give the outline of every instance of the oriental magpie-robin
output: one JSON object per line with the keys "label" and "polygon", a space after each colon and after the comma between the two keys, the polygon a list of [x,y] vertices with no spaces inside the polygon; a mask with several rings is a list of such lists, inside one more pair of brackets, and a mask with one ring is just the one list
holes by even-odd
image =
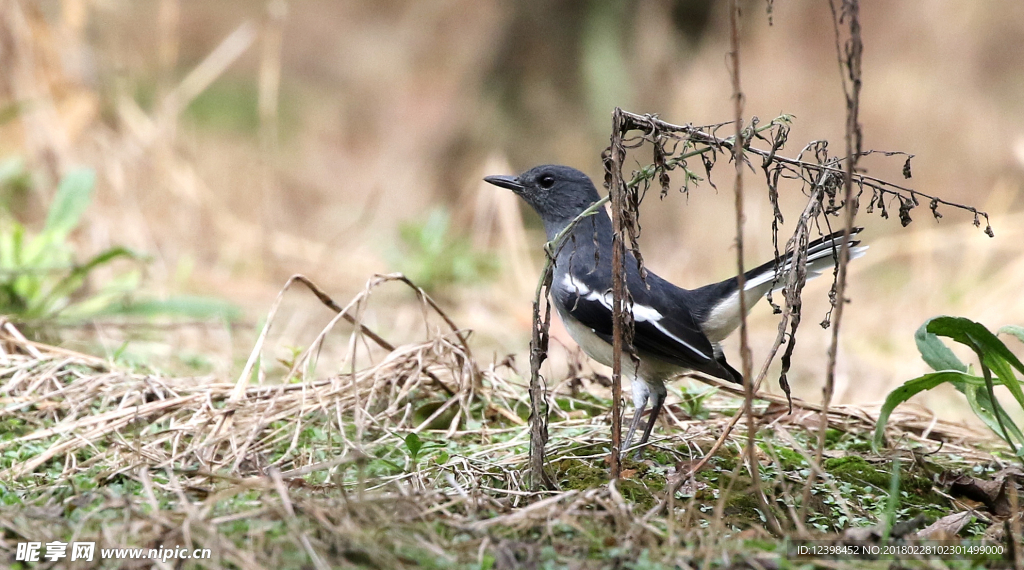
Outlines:
{"label": "oriental magpie-robin", "polygon": [[[632,302],[634,325],[633,345],[638,361],[626,355],[622,358],[622,372],[630,378],[635,409],[623,449],[628,449],[649,400],[653,408],[638,447],[642,448],[647,442],[666,396],[665,381],[684,372],[695,371],[736,383],[743,383],[742,375],[728,363],[719,343],[741,324],[737,277],[692,290],[680,288],[649,271],[642,278],[633,255],[627,253],[625,280]],[[569,333],[588,356],[605,365],[612,366],[612,224],[604,208],[579,221],[557,246],[551,291],[552,302]],[[487,176],[484,181],[517,193],[541,216],[549,242],[600,197],[593,183],[584,173],[566,166],[543,165],[517,176]],[[808,279],[834,267],[843,232],[836,232],[808,244],[806,269]],[[745,273],[744,299],[748,310],[769,291],[781,289],[784,284],[775,282],[775,261],[770,261]],[[851,258],[861,256],[865,249],[853,238],[862,228],[855,228],[851,237]],[[792,254],[782,260],[788,269]]]}

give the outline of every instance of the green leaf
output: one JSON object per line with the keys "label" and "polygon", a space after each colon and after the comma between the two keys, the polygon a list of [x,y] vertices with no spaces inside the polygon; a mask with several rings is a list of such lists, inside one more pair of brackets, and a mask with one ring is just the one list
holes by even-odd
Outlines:
{"label": "green leaf", "polygon": [[984,352],[990,352],[1005,360],[1020,372],[1024,373],[1024,365],[997,337],[981,324],[962,317],[937,317],[927,322],[927,331],[940,336],[946,336],[956,341],[971,347],[978,347]]}
{"label": "green leaf", "polygon": [[[997,337],[981,324],[962,317],[936,317],[926,323],[927,331],[940,336],[946,336],[971,348],[976,352],[982,364],[989,367],[1003,382],[1022,408],[1024,408],[1024,391],[1012,371],[1011,366],[1024,373],[1024,365]],[[992,402],[998,408],[998,402]]]}
{"label": "green leaf", "polygon": [[[1001,406],[994,406],[988,393],[982,386],[971,384],[957,388],[963,393],[976,416],[983,421],[990,430],[1002,439],[1006,440],[995,414],[998,414],[1011,437],[1016,439],[1024,446],[1024,434],[1012,420]],[[1012,448],[1016,448],[1016,444],[1011,441],[1006,441]]]}
{"label": "green leaf", "polygon": [[892,462],[889,489],[884,516],[885,526],[882,538],[882,543],[887,543],[893,526],[896,521],[896,513],[900,500],[900,460],[897,456]]}
{"label": "green leaf", "polygon": [[111,356],[111,362],[117,362],[121,358],[125,351],[128,347],[131,341],[127,340],[124,340],[120,346]]}
{"label": "green leaf", "polygon": [[250,374],[249,382],[252,386],[259,383],[262,356],[257,355],[254,365]]}
{"label": "green leaf", "polygon": [[[1020,406],[1024,410],[1024,390],[1014,374],[1013,367],[1024,372],[1024,367],[1019,360],[1000,340],[981,324],[966,319],[946,317],[935,328],[970,347],[976,352],[985,375],[986,391],[984,396],[997,426],[990,428],[1013,448],[1016,455],[1024,457],[1024,440],[1021,436],[1021,431],[1005,411],[993,392],[994,383],[988,370],[994,372],[1001,382],[1012,394]],[[979,403],[983,402],[980,392],[977,396]],[[1023,444],[1019,446],[1014,442],[1015,438]]]}
{"label": "green leaf", "polygon": [[448,212],[443,209],[435,209],[428,214],[422,223],[408,223],[400,225],[400,236],[402,245],[391,254],[393,265],[418,285],[429,291],[434,291],[456,283],[469,283],[490,276],[497,265],[494,257],[475,250],[467,239],[453,230]]}
{"label": "green leaf", "polygon": [[984,362],[996,375],[1008,389],[1017,401],[1023,410],[1024,408],[1024,392],[1012,369],[1005,360],[989,353],[985,353]]}
{"label": "green leaf", "polygon": [[423,445],[421,440],[417,434],[410,432],[405,438],[404,442],[406,447],[409,451],[413,462],[417,459],[419,453]]}
{"label": "green leaf", "polygon": [[124,257],[138,259],[142,256],[124,247],[116,246],[98,254],[84,264],[74,268],[56,284],[52,287],[48,293],[36,301],[32,311],[38,317],[45,317],[50,316],[50,308],[65,305],[60,302],[83,286],[88,275],[91,271],[116,259]]}
{"label": "green leaf", "polygon": [[872,448],[877,452],[883,443],[885,426],[893,410],[899,405],[920,392],[932,389],[944,383],[962,380],[966,374],[955,371],[941,371],[927,374],[908,381],[888,394],[881,408],[872,443]]}
{"label": "green leaf", "polygon": [[91,200],[95,179],[95,175],[92,169],[76,169],[66,174],[59,186],[53,202],[49,210],[44,231],[52,235],[56,241],[60,241],[78,225],[81,217]]}
{"label": "green leaf", "polygon": [[61,310],[57,316],[61,321],[78,322],[109,314],[112,307],[123,305],[133,292],[137,290],[141,281],[141,271],[134,269],[117,275],[95,287],[90,287],[90,293],[83,297],[79,295],[73,295],[74,300],[65,308]]}
{"label": "green leaf", "polygon": [[967,366],[934,334],[927,331],[928,321],[915,332],[915,341],[923,360],[936,371],[953,370],[967,373]]}
{"label": "green leaf", "polygon": [[[9,222],[8,231],[0,232],[0,270],[5,270],[14,271],[20,264],[21,254],[24,232],[23,226],[15,221]],[[0,274],[0,279],[8,279],[8,274]]]}

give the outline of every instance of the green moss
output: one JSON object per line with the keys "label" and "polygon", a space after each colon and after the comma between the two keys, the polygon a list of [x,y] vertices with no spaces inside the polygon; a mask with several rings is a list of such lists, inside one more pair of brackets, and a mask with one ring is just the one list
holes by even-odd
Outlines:
{"label": "green moss", "polygon": [[723,513],[732,523],[742,525],[761,524],[762,518],[757,500],[753,493],[733,490],[726,500],[725,507]]}
{"label": "green moss", "polygon": [[901,479],[900,488],[909,492],[920,493],[926,493],[931,494],[933,483],[929,478],[916,475],[912,473],[904,473]]}
{"label": "green moss", "polygon": [[736,465],[736,457],[729,449],[721,449],[717,455],[710,460],[715,466],[723,471],[731,471],[735,469]]}
{"label": "green moss", "polygon": [[848,457],[832,458],[825,460],[822,466],[829,474],[841,480],[860,485],[867,484],[883,489],[887,489],[890,481],[890,474],[876,468],[862,458],[854,456],[846,456]]}
{"label": "green moss", "polygon": [[774,446],[772,450],[781,463],[780,468],[786,471],[797,470],[806,467],[807,465],[803,457],[800,453],[784,447]]}
{"label": "green moss", "polygon": [[829,428],[826,432],[825,439],[825,444],[831,448],[836,446],[840,441],[845,434],[841,431],[837,429],[833,428]]}
{"label": "green moss", "polygon": [[[891,473],[872,465],[859,456],[848,456],[839,458],[832,458],[824,461],[823,468],[836,478],[855,484],[867,484],[885,490],[890,486]],[[920,494],[929,492],[933,485],[929,478],[914,473],[912,465],[901,468],[899,485],[901,491]]]}
{"label": "green moss", "polygon": [[[622,464],[623,471],[629,474],[627,478],[620,479],[617,485],[619,491],[625,499],[635,504],[637,509],[649,510],[658,500],[658,494],[664,490],[666,482],[665,475],[652,470],[646,464],[627,459]],[[607,469],[593,465],[585,461],[577,459],[565,458],[556,463],[555,476],[562,490],[587,490],[606,485],[608,473]]]}
{"label": "green moss", "polygon": [[594,488],[607,483],[607,471],[582,460],[576,459],[563,459],[556,464],[555,475],[562,490],[586,490]]}
{"label": "green moss", "polygon": [[664,490],[665,482],[665,477],[655,476],[652,477],[621,479],[618,484],[618,489],[625,499],[635,504],[637,508],[634,512],[645,512],[651,509],[659,499],[657,495]]}

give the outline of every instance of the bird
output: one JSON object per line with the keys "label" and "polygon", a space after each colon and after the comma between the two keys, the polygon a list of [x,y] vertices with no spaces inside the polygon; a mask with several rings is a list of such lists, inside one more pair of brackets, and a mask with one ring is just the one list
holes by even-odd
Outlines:
{"label": "bird", "polygon": [[[739,326],[741,319],[737,277],[690,290],[676,286],[649,270],[642,276],[632,252],[626,252],[625,281],[631,300],[634,328],[632,357],[624,354],[621,360],[622,372],[630,379],[634,411],[622,450],[626,455],[648,403],[652,411],[636,450],[637,458],[647,442],[665,401],[667,380],[688,372],[697,372],[742,385],[743,375],[728,363],[720,343]],[[589,357],[606,366],[612,366],[612,223],[604,207],[579,220],[556,247],[550,292],[552,303],[571,337]],[[540,165],[517,176],[499,175],[486,176],[483,181],[515,192],[540,216],[549,243],[601,197],[590,179],[585,173],[564,165]],[[834,267],[843,237],[842,230],[808,243],[806,269],[808,280]],[[762,297],[785,286],[775,278],[776,261],[772,260],[745,272],[744,298],[747,311]],[[849,239],[851,260],[866,251],[855,238],[863,228],[854,228]],[[788,265],[793,261],[790,252],[779,262]]]}

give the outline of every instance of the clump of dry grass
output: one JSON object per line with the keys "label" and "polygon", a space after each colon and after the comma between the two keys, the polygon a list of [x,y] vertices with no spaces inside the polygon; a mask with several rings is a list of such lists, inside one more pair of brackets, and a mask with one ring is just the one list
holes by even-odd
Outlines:
{"label": "clump of dry grass", "polygon": [[[97,540],[100,547],[187,545],[213,549],[213,560],[192,562],[198,567],[344,566],[397,567],[416,565],[510,568],[552,557],[628,559],[645,549],[680,563],[717,555],[742,528],[765,534],[736,497],[744,496],[744,461],[736,459],[746,440],[733,432],[705,470],[690,474],[693,462],[710,449],[740,404],[725,385],[697,416],[678,405],[667,406],[670,429],[652,441],[653,460],[625,463],[622,479],[607,484],[608,419],[602,403],[564,381],[551,390],[549,464],[561,490],[535,493],[528,490],[528,428],[518,414],[525,409],[525,382],[508,362],[482,366],[466,345],[467,332],[456,327],[423,292],[399,275],[377,276],[344,308],[325,301],[341,311],[280,378],[267,377],[260,354],[274,320],[272,312],[243,374],[234,382],[218,377],[170,377],[124,369],[105,360],[27,341],[10,325],[0,331],[0,453],[3,459],[0,483],[7,506],[0,508],[1,548],[11,551],[18,541]],[[782,468],[782,447],[796,451],[808,467],[827,476],[819,491],[852,519],[869,521],[822,466],[814,464],[807,434],[816,433],[820,419],[815,406],[797,401],[795,413],[787,415],[784,397],[764,395],[754,414],[768,443],[759,457],[773,498],[791,507],[800,485],[796,467]],[[982,464],[994,458],[976,445],[982,434],[938,420],[935,416],[901,407],[890,423],[891,439],[929,451],[942,441],[941,453],[928,458],[933,463]],[[377,288],[391,282],[413,287],[423,307],[424,335],[419,341],[394,346],[359,320]],[[345,314],[354,322],[347,336],[348,353],[338,371],[315,373],[316,355]],[[874,412],[841,405],[829,409],[829,426],[845,434],[871,433]],[[682,474],[689,475],[665,513],[649,511],[663,487]],[[845,457],[851,452],[830,450],[825,457]]]}
{"label": "clump of dry grass", "polygon": [[[377,336],[358,324],[349,338],[349,373],[332,374],[322,379],[308,378],[317,350],[337,318],[298,359],[286,377],[266,384],[261,367],[248,365],[237,383],[214,377],[177,378],[122,370],[103,360],[27,341],[8,323],[0,362],[2,417],[9,430],[0,445],[0,451],[18,459],[6,463],[0,478],[28,497],[39,498],[54,508],[52,498],[84,475],[98,478],[98,501],[86,492],[83,499],[98,514],[117,508],[131,518],[144,517],[148,522],[122,525],[100,524],[101,544],[112,546],[183,540],[214,548],[224,563],[258,568],[252,555],[224,541],[219,527],[244,518],[255,517],[283,523],[313,561],[331,536],[344,557],[363,516],[395,523],[414,518],[421,505],[443,502],[431,485],[415,484],[416,499],[394,491],[402,484],[363,498],[364,477],[360,476],[358,499],[346,499],[345,484],[309,485],[307,477],[324,471],[336,476],[352,465],[361,470],[367,459],[361,450],[378,446],[382,439],[401,441],[396,431],[417,432],[448,408],[468,410],[472,399],[504,401],[511,393],[502,382],[492,382],[484,395],[473,385],[490,371],[478,371],[460,330],[432,331],[423,341],[396,347],[376,362],[366,355],[357,363],[357,349],[365,333]],[[51,540],[62,537],[68,529],[58,526],[44,532],[31,509],[7,516],[2,523],[19,537]],[[223,502],[250,492],[257,493],[259,506],[217,517]],[[111,483],[127,478],[142,486],[138,504],[107,491]],[[381,276],[373,280],[339,316],[359,311],[375,286],[405,279],[399,276]],[[418,426],[413,413],[416,403],[439,397],[447,401]],[[316,545],[294,528],[297,509],[306,523],[324,531]],[[314,497],[290,499],[288,487],[312,488]],[[273,321],[272,315],[250,362],[258,362],[261,344]],[[170,512],[160,505],[169,497],[178,506]],[[341,497],[324,498],[325,489],[340,490]],[[450,431],[456,430],[465,411],[455,416]],[[426,308],[436,306],[417,288]],[[311,436],[317,430],[326,430],[325,437]],[[253,386],[249,381],[253,375],[261,381]],[[162,475],[159,482],[149,472]]]}
{"label": "clump of dry grass", "polygon": [[[4,475],[15,478],[31,473],[54,457],[71,456],[98,441],[111,440],[113,447],[93,459],[128,470],[142,463],[155,468],[185,464],[210,473],[225,469],[236,473],[245,464],[249,471],[266,467],[264,454],[282,442],[290,442],[282,457],[275,458],[275,465],[303,464],[301,459],[292,458],[300,433],[311,419],[338,430],[344,452],[358,447],[340,426],[353,425],[358,439],[368,430],[421,430],[433,417],[415,426],[412,413],[415,400],[441,395],[447,400],[432,416],[439,416],[449,407],[466,410],[475,396],[478,372],[461,331],[435,332],[422,341],[393,348],[384,358],[361,367],[356,363],[364,327],[356,327],[349,340],[350,350],[345,363],[352,372],[333,374],[323,379],[309,379],[321,343],[342,315],[360,311],[373,289],[383,283],[405,279],[397,276],[376,277],[294,362],[287,376],[274,384],[264,383],[264,370],[255,367],[266,333],[273,323],[273,312],[249,363],[235,384],[214,377],[174,378],[120,371],[101,359],[35,345],[12,337],[11,347],[25,346],[25,353],[6,350],[4,371],[7,412],[21,412],[21,417],[42,428],[0,444],[0,450],[37,441],[51,442],[49,448],[29,461],[12,466]],[[129,441],[120,436],[129,426],[147,426]],[[418,288],[425,307],[436,306]],[[248,383],[254,377],[259,380],[255,386]]]}

